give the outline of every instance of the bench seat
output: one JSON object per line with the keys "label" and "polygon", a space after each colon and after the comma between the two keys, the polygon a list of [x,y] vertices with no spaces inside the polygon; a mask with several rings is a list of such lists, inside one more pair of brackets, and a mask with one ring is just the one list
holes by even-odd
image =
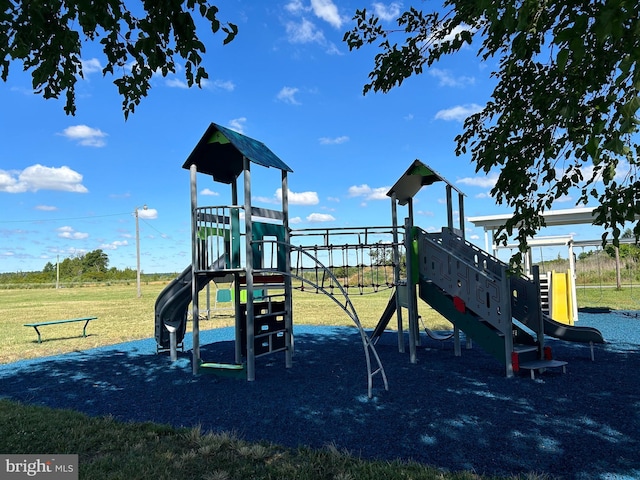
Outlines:
{"label": "bench seat", "polygon": [[70,323],[81,322],[85,322],[83,327],[83,331],[82,336],[86,338],[86,329],[89,322],[98,318],[99,317],[92,316],[90,317],[85,317],[69,319],[64,319],[48,321],[28,323],[24,324],[24,326],[29,327],[33,327],[38,335],[38,343],[42,343],[41,334],[38,327],[52,325]]}

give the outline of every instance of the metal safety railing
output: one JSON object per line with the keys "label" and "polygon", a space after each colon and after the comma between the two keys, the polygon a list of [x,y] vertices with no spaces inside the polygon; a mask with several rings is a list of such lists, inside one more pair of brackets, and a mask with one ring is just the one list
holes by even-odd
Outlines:
{"label": "metal safety railing", "polygon": [[240,231],[240,212],[245,209],[241,206],[209,206],[196,208],[195,213],[196,224],[195,233],[195,249],[197,272],[206,272],[214,270],[228,270],[239,269],[241,265],[240,253],[242,249],[243,236]]}

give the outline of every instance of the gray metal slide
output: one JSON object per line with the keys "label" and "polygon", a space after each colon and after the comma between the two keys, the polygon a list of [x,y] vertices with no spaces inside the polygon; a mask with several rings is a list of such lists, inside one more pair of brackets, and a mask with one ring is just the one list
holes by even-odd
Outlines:
{"label": "gray metal slide", "polygon": [[[170,345],[168,326],[176,329],[178,346],[180,345],[185,335],[187,322],[188,307],[192,299],[192,268],[190,264],[180,275],[169,283],[158,296],[155,303],[155,338],[159,350],[168,350]],[[211,280],[215,275],[210,276],[206,275],[197,275],[197,291],[202,290]],[[214,270],[221,270],[224,266],[224,256],[221,256],[214,264]]]}
{"label": "gray metal slide", "polygon": [[552,319],[548,315],[543,315],[544,325],[544,334],[556,338],[566,341],[584,343],[606,343],[601,332],[595,328],[591,327],[569,325],[558,322]]}

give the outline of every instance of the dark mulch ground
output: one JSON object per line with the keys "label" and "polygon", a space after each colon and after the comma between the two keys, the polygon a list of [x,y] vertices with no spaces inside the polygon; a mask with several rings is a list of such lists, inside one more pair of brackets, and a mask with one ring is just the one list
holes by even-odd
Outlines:
{"label": "dark mulch ground", "polygon": [[[591,362],[588,346],[549,340],[556,358],[569,361],[567,374],[549,371],[532,381],[527,374],[504,379],[501,366],[479,348],[463,351],[462,357],[454,357],[452,342],[439,343],[424,336],[418,355],[419,363],[410,365],[407,354],[398,354],[396,333],[386,332],[377,347],[389,379],[390,390],[385,392],[377,376],[373,399],[367,397],[364,357],[359,335],[354,329],[297,326],[294,368],[285,370],[283,355],[258,358],[255,383],[208,375],[192,376],[188,353],[171,365],[168,356],[155,354],[155,341],[149,340],[0,366],[0,396],[24,402],[77,410],[92,415],[111,415],[124,421],[152,421],[181,426],[200,425],[212,431],[234,431],[249,441],[265,440],[292,447],[303,445],[320,448],[330,443],[365,458],[414,460],[450,471],[465,469],[493,476],[541,471],[560,478],[640,479],[640,317],[614,312],[607,314],[581,314],[580,324],[598,327],[610,343],[596,347],[596,362]],[[231,329],[201,332],[202,358],[208,361],[231,361],[233,348]]]}

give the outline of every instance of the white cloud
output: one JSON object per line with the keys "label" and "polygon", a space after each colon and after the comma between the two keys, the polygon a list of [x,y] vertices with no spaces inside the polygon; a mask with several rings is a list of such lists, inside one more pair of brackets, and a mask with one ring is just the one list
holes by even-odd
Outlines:
{"label": "white cloud", "polygon": [[81,60],[81,65],[84,76],[94,73],[101,72],[103,68],[98,58],[92,58],[87,60]]}
{"label": "white cloud", "polygon": [[314,14],[318,17],[327,22],[336,28],[341,28],[345,20],[339,14],[337,6],[330,0],[311,0],[311,4]]}
{"label": "white cloud", "polygon": [[352,197],[363,196],[367,194],[371,191],[371,189],[368,185],[364,184],[363,185],[357,186],[353,186],[349,187],[349,196]]}
{"label": "white cloud", "polygon": [[220,194],[208,188],[204,188],[200,193],[201,195],[212,196],[219,196]]}
{"label": "white cloud", "polygon": [[138,208],[138,217],[141,219],[150,220],[155,219],[158,217],[158,213],[156,209],[150,208]]}
{"label": "white cloud", "polygon": [[[202,79],[200,86],[207,89],[212,90],[225,90],[230,92],[235,89],[235,84],[230,81],[217,80],[211,81],[207,79]],[[165,85],[172,88],[189,89],[189,86],[186,81],[180,78],[175,77],[165,78]]]}
{"label": "white cloud", "polygon": [[344,55],[342,51],[333,43],[329,41],[328,47],[327,45],[326,53],[330,55],[340,55],[340,56]]}
{"label": "white cloud", "polygon": [[384,200],[389,198],[386,195],[390,187],[383,187],[373,188],[365,184],[361,184],[363,185],[349,187],[348,192],[350,197],[363,197],[367,200]]}
{"label": "white cloud", "polygon": [[293,14],[295,14],[306,11],[305,10],[305,9],[301,1],[302,0],[292,0],[287,4],[285,6],[285,10]]}
{"label": "white cloud", "polygon": [[306,220],[311,223],[319,223],[335,221],[335,219],[332,215],[328,214],[316,213],[312,213],[306,217]]}
{"label": "white cloud", "polygon": [[109,195],[110,198],[121,199],[126,199],[131,197],[131,193],[130,192],[126,192],[126,193],[119,194],[113,193]]}
{"label": "white cloud", "polygon": [[498,173],[493,173],[489,175],[470,177],[465,177],[460,179],[456,181],[456,183],[475,187],[480,187],[485,189],[494,187],[498,179]]}
{"label": "white cloud", "polygon": [[11,88],[10,86],[10,91],[19,93],[26,96],[33,96],[33,89],[28,88],[20,86],[12,86]]}
{"label": "white cloud", "polygon": [[277,99],[285,103],[288,103],[294,105],[298,105],[302,104],[294,97],[299,92],[298,88],[284,86],[277,95]]}
{"label": "white cloud", "polygon": [[418,210],[417,213],[419,215],[423,216],[434,217],[435,215],[433,211]]}
{"label": "white cloud", "polygon": [[276,204],[278,203],[278,199],[274,196],[275,197],[254,196],[253,199],[254,199],[256,203]]}
{"label": "white cloud", "polygon": [[373,7],[375,15],[384,21],[388,21],[395,20],[400,16],[400,10],[403,5],[399,2],[393,2],[388,5],[386,5],[380,2],[374,2]]}
{"label": "white cloud", "polygon": [[107,135],[107,134],[98,129],[92,128],[86,125],[74,125],[66,128],[59,134],[71,140],[77,141],[81,146],[102,147],[107,143],[103,140]]}
{"label": "white cloud", "polygon": [[293,224],[293,225],[302,223],[302,221],[301,217],[294,217],[289,219],[289,224]]}
{"label": "white cloud", "polygon": [[[632,168],[628,162],[620,162],[615,169],[614,180],[620,183],[624,183],[629,175],[633,173],[636,167]],[[592,178],[595,172],[595,168],[592,164],[580,166],[580,171],[584,179],[587,180]],[[556,177],[559,178],[564,176],[566,172],[564,169],[558,168],[556,171]],[[596,182],[602,182],[602,175],[600,170],[596,177]]]}
{"label": "white cloud", "polygon": [[53,167],[47,167],[37,164],[20,171],[8,171],[0,170],[0,192],[13,193],[23,193],[28,191],[35,192],[42,190],[64,191],[78,193],[84,193],[88,192],[87,188],[82,185],[83,176],[76,172],[65,166],[57,168]]}
{"label": "white cloud", "polygon": [[445,70],[431,67],[427,71],[429,75],[438,79],[440,86],[451,87],[463,87],[469,85],[473,85],[475,82],[475,78],[466,76],[456,76],[452,74],[449,70]]}
{"label": "white cloud", "polygon": [[473,103],[471,104],[459,105],[449,109],[441,110],[436,113],[435,118],[438,119],[448,121],[457,121],[462,122],[469,116],[482,110],[483,107],[477,104]]}
{"label": "white cloud", "polygon": [[466,31],[473,33],[475,32],[475,30],[469,26],[465,24],[464,24],[456,26],[448,35],[446,35],[442,41],[452,41],[463,32]]}
{"label": "white cloud", "polygon": [[350,140],[348,136],[340,136],[338,137],[333,138],[325,137],[321,137],[319,140],[320,144],[325,145],[332,145],[341,144],[346,142]]}
{"label": "white cloud", "polygon": [[165,82],[166,86],[174,88],[187,89],[189,88],[188,84],[183,80],[176,77],[172,77],[170,78],[166,78]]}
{"label": "white cloud", "polygon": [[23,185],[19,185],[18,181],[15,177],[15,173],[7,171],[0,170],[0,191],[8,193],[19,193],[23,192],[27,190]]}
{"label": "white cloud", "polygon": [[235,84],[231,81],[215,80],[211,82],[207,82],[207,84],[210,84],[212,88],[217,89],[229,91],[229,92],[234,91],[235,87]]}
{"label": "white cloud", "polygon": [[303,17],[299,22],[288,21],[285,26],[289,42],[294,44],[317,43],[323,45],[327,42],[322,31],[317,28],[315,24]]}
{"label": "white cloud", "polygon": [[114,241],[110,243],[106,244],[101,244],[98,248],[105,250],[115,250],[120,247],[127,246],[128,246],[128,241],[124,240],[125,241]]}
{"label": "white cloud", "polygon": [[230,120],[228,125],[230,129],[231,129],[241,134],[245,134],[245,125],[247,121],[247,117],[241,117]]}
{"label": "white cloud", "polygon": [[[317,193],[312,191],[302,192],[297,193],[290,190],[288,192],[288,203],[291,205],[315,205],[319,203],[319,199]],[[280,201],[282,200],[282,189],[278,188],[275,193],[275,197]]]}
{"label": "white cloud", "polygon": [[57,211],[58,209],[58,208],[54,206],[44,205],[39,205],[35,207],[36,210],[43,211]]}
{"label": "white cloud", "polygon": [[322,27],[316,24],[310,17],[312,15],[329,24],[336,29],[340,29],[350,19],[340,15],[337,5],[331,0],[311,0],[310,4],[299,0],[291,0],[285,6],[285,11],[292,17],[284,22],[288,41],[293,44],[315,44],[325,47],[325,53],[331,55],[342,55],[341,49],[332,42],[328,41],[324,34]]}
{"label": "white cloud", "polygon": [[57,229],[58,233],[58,237],[68,239],[78,240],[85,239],[89,237],[89,233],[79,232],[75,231],[72,227],[68,226],[64,226]]}

